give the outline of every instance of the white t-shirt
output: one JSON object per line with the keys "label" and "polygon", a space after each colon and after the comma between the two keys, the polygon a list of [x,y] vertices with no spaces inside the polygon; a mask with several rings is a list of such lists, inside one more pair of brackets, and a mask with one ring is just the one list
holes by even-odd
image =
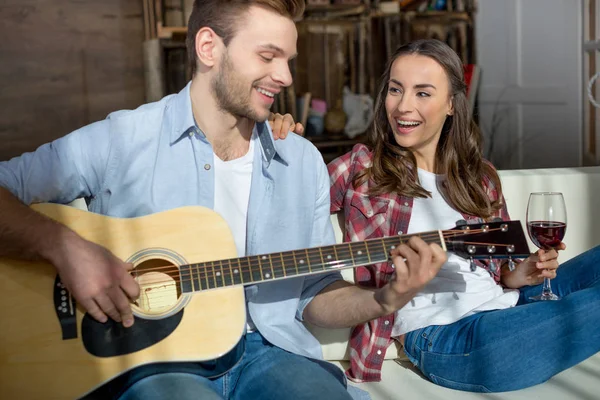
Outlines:
{"label": "white t-shirt", "polygon": [[[431,325],[446,325],[479,311],[508,308],[516,305],[520,293],[516,290],[504,289],[496,283],[490,273],[483,268],[477,267],[475,271],[470,271],[470,261],[449,252],[447,261],[437,275],[412,300],[396,313],[392,336],[396,336]],[[436,181],[440,177],[430,172],[419,169],[418,174],[421,186],[432,194],[432,198],[415,198],[407,234],[444,229],[452,229],[457,221],[463,219],[462,215],[448,205],[437,188]]]}
{"label": "white t-shirt", "polygon": [[[253,135],[250,141],[248,152],[243,157],[228,161],[223,161],[214,153],[214,172],[215,176],[214,199],[214,210],[224,218],[228,225],[233,235],[238,255],[238,257],[244,257],[246,253],[247,214],[248,208],[252,177],[255,141],[257,136]],[[249,332],[255,330],[255,328],[247,311],[247,328]],[[246,287],[246,300],[252,294],[255,288],[254,286]]]}

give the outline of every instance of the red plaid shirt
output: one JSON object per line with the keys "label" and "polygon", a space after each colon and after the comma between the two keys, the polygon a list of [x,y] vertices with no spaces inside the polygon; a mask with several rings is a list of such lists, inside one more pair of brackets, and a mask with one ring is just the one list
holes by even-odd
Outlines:
{"label": "red plaid shirt", "polygon": [[[328,166],[331,183],[331,213],[343,210],[345,215],[345,232],[344,241],[360,241],[379,237],[401,235],[407,232],[412,211],[413,199],[393,193],[384,194],[377,196],[369,196],[368,191],[374,182],[368,181],[355,189],[351,183],[356,174],[371,165],[372,154],[366,145],[359,144],[354,146],[352,151],[332,161]],[[353,329],[350,340],[350,368],[345,374],[354,382],[380,381],[382,365],[387,348],[392,342],[391,335],[395,313],[357,326]],[[358,285],[380,288],[390,280],[394,270],[391,261],[369,266],[355,268],[355,280]],[[490,180],[485,178],[484,183],[490,199],[495,200],[498,195]],[[492,271],[485,263],[479,264],[487,269],[498,283],[500,279],[500,267]],[[481,218],[461,213],[467,223],[477,223],[484,222]],[[510,219],[505,206],[494,215],[505,220]]]}

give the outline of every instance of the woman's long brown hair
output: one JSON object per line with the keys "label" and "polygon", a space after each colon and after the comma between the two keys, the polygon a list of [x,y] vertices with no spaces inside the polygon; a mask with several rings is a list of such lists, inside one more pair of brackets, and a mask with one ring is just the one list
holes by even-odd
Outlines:
{"label": "woman's long brown hair", "polygon": [[[439,188],[446,201],[458,211],[471,215],[487,218],[502,207],[501,200],[501,184],[498,175],[493,167],[483,159],[481,134],[470,113],[466,93],[463,65],[458,56],[449,46],[439,40],[425,39],[409,43],[398,48],[387,64],[379,89],[375,105],[374,120],[368,132],[368,144],[373,152],[372,165],[354,178],[353,184],[355,188],[371,178],[374,184],[369,193],[373,195],[393,192],[410,197],[430,198],[430,193],[419,184],[415,156],[407,149],[397,144],[387,117],[385,102],[393,62],[399,57],[412,54],[425,56],[434,60],[443,67],[448,78],[454,111],[452,116],[448,116],[443,126],[436,153],[435,168],[437,174],[443,174],[445,178]],[[498,192],[498,197],[495,201],[490,200],[483,185],[484,177],[489,179]]]}

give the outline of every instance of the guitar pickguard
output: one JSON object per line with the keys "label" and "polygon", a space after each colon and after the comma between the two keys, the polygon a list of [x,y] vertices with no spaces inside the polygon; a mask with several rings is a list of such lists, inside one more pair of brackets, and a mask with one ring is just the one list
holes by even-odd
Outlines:
{"label": "guitar pickguard", "polygon": [[129,354],[149,347],[161,341],[174,332],[177,327],[180,323],[183,317],[184,310],[181,311],[171,316],[158,320],[149,320],[133,316],[135,321],[132,327],[124,328],[122,324],[109,318],[106,323],[101,323],[97,321],[88,314],[83,317],[82,324],[82,339],[84,346],[89,353],[98,357],[111,357]]}

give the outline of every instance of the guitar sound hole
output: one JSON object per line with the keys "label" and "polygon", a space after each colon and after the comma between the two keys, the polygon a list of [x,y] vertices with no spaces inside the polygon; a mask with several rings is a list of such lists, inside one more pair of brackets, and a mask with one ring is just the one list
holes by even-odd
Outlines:
{"label": "guitar sound hole", "polygon": [[177,303],[181,295],[180,274],[178,267],[167,261],[162,259],[152,259],[143,262],[136,266],[133,272],[133,275],[140,286],[140,296],[134,304],[138,307],[141,312],[148,314],[160,314],[173,308]]}

